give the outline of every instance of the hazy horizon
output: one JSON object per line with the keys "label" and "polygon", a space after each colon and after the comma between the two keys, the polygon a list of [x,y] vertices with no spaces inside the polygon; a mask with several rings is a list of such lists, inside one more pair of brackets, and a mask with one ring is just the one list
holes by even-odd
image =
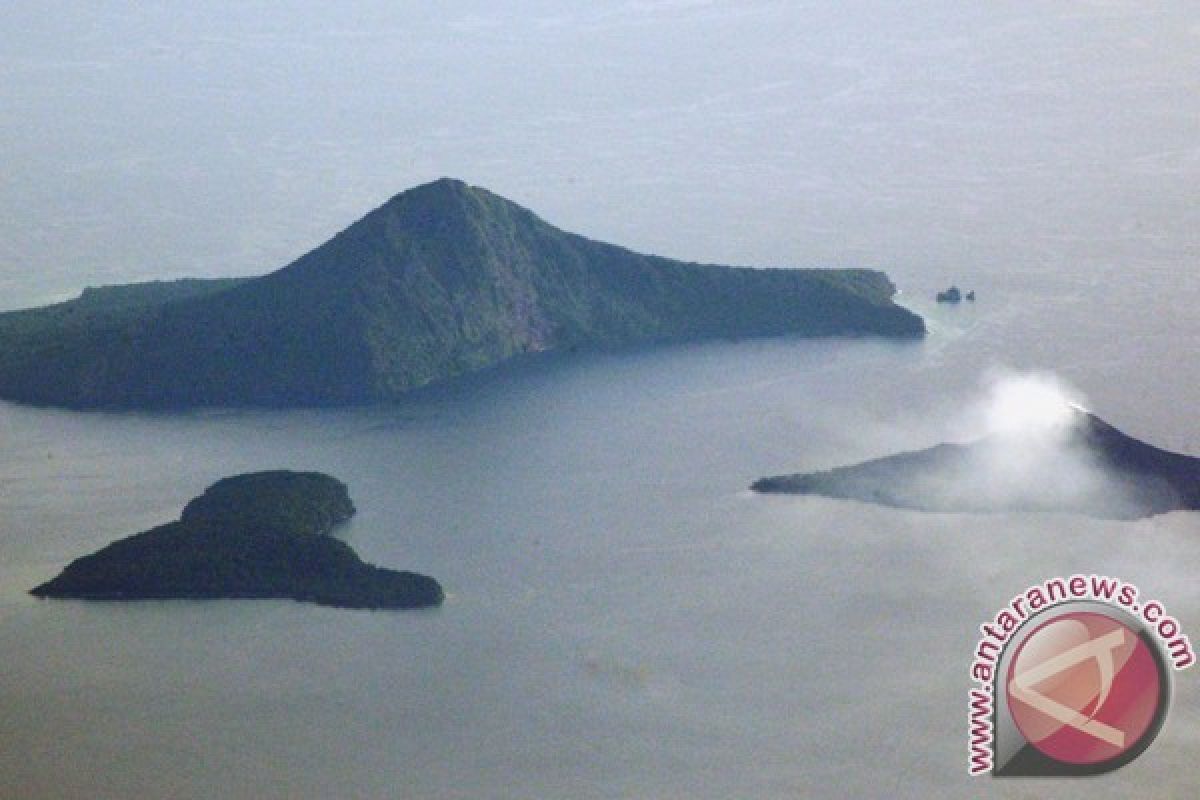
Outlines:
{"label": "hazy horizon", "polygon": [[[633,798],[974,797],[1185,795],[1195,787],[1200,703],[1191,671],[1180,675],[1164,733],[1139,760],[1105,778],[1057,783],[967,779],[966,690],[978,625],[1018,591],[1054,575],[1096,571],[1137,583],[1197,635],[1200,516],[1179,512],[1126,523],[1067,514],[927,514],[817,498],[755,496],[746,489],[757,477],[830,468],[1025,422],[1047,385],[1142,441],[1199,456],[1200,306],[1200,16],[1194,4],[1095,0],[1066,4],[708,2],[704,0],[415,4],[122,4],[70,1],[53,10],[25,1],[0,9],[1,55],[0,310],[64,299],[87,286],[155,279],[263,274],[290,262],[399,192],[445,175],[492,190],[563,229],[644,252],[687,260],[763,266],[867,266],[885,269],[930,328],[924,341],[764,339],[552,357],[470,376],[380,407],[334,410],[75,413],[0,403],[0,648],[0,794],[22,798],[241,797]],[[213,480],[242,470],[323,469],[346,481],[360,513],[342,535],[369,561],[434,575],[448,590],[446,607],[418,615],[354,613],[284,602],[90,604],[33,600],[26,591],[100,545],[166,520]],[[978,292],[976,303],[936,305],[932,294],[952,283]],[[1026,482],[1057,479],[1061,462],[1034,473],[1015,457],[1003,466]],[[1014,398],[988,376],[1039,376]]]}
{"label": "hazy horizon", "polygon": [[300,3],[279,14],[243,4],[150,4],[129,12],[110,5],[76,2],[49,15],[36,3],[10,3],[0,15],[10,45],[0,60],[0,99],[8,109],[0,140],[8,175],[0,191],[0,288],[6,308],[72,295],[84,286],[152,278],[259,274],[286,264],[399,191],[440,176],[455,177],[511,198],[565,229],[659,255],[718,263],[799,266],[879,266],[909,281],[924,274],[944,281],[994,268],[1038,272],[1069,256],[1086,260],[1135,253],[1173,270],[1186,267],[1200,236],[1194,188],[1200,178],[1200,23],[1190,3],[1087,2],[1053,9],[1006,3],[975,7],[941,1],[901,7],[881,1],[821,6],[641,0],[610,5],[450,3],[431,11],[382,2]]}

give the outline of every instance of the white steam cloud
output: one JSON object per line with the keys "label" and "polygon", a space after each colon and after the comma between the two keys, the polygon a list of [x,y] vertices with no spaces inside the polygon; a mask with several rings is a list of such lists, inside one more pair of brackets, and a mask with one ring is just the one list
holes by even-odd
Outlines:
{"label": "white steam cloud", "polygon": [[1083,398],[1054,375],[1043,373],[1021,374],[997,371],[989,374],[984,380],[988,391],[980,409],[985,435],[1003,437],[1042,438],[1064,434],[1078,419],[1077,411],[1083,409]]}
{"label": "white steam cloud", "polygon": [[966,456],[925,476],[913,484],[919,505],[950,510],[1011,511],[1062,511],[1121,517],[1134,515],[1133,498],[1105,467],[1079,434],[1087,422],[1083,396],[1054,375],[1043,373],[1021,373],[995,371],[985,376],[982,399],[968,407],[966,428],[973,443]]}

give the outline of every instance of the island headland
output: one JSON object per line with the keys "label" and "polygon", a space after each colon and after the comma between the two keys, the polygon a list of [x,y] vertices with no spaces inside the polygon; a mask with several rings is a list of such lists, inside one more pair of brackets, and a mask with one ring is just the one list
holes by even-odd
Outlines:
{"label": "island headland", "polygon": [[896,289],[884,273],[867,269],[768,269],[703,265],[644,255],[559,230],[529,211],[489,191],[444,178],[401,193],[293,263],[264,276],[237,280],[191,280],[88,289],[78,299],[43,308],[0,314],[0,398],[30,404],[86,409],[163,409],[214,406],[327,406],[387,402],[409,390],[535,353],[706,339],[792,335],[812,337],[873,336],[913,339],[925,335],[923,319],[892,302]]}

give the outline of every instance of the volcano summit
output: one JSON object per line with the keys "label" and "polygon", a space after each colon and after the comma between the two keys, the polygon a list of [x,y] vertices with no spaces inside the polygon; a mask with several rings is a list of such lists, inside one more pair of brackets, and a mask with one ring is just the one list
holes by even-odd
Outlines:
{"label": "volcano summit", "polygon": [[812,494],[916,510],[954,512],[1053,511],[1077,513],[1100,518],[1133,519],[1178,510],[1200,510],[1200,459],[1160,449],[1128,435],[1083,409],[1064,406],[1061,425],[1031,433],[1011,430],[966,443],[945,443],[923,450],[901,453],[831,470],[763,478],[751,485],[759,493]]}

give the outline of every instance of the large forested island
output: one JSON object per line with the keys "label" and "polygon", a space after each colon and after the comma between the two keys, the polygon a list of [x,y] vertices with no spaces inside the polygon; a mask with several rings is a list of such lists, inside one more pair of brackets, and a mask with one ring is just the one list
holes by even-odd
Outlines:
{"label": "large forested island", "polygon": [[320,406],[387,401],[410,389],[506,361],[526,353],[713,338],[781,335],[922,337],[924,321],[891,301],[896,289],[882,272],[862,269],[750,269],[686,263],[640,254],[558,230],[525,209],[482,189],[446,178],[402,193],[294,263],[265,276],[241,280],[193,280],[90,289],[75,300],[44,308],[0,314],[0,398],[34,404],[86,408],[174,408],[196,406]]}
{"label": "large forested island", "polygon": [[825,471],[761,478],[751,486],[759,493],[807,494],[849,499],[914,510],[953,512],[1055,511],[1113,519],[1132,519],[1179,510],[1200,510],[1200,458],[1163,450],[1126,434],[1091,413],[1071,408],[1059,430],[1034,434],[995,434],[969,443],[944,443],[927,449],[902,453]]}
{"label": "large forested island", "polygon": [[387,569],[364,563],[350,547],[329,533],[356,512],[344,484],[326,474],[270,471],[223,478],[187,504],[178,520],[120,540],[71,563],[59,576],[31,590],[35,596],[106,600],[186,598],[286,598],[345,608],[402,609],[439,605],[444,594],[437,581],[424,575]]}

